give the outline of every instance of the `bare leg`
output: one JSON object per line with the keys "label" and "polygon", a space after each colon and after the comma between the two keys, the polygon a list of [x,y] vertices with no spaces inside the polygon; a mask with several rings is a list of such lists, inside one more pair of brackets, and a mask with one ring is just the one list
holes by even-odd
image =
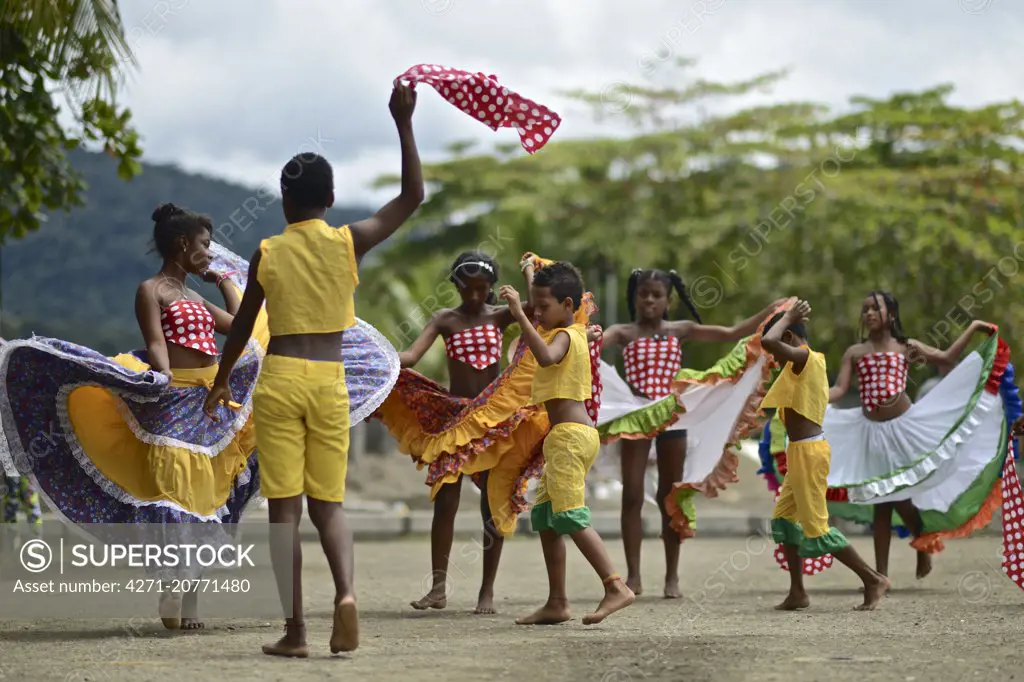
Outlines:
{"label": "bare leg", "polygon": [[[271,557],[282,607],[287,609],[289,591],[291,595],[291,616],[286,618],[285,635],[274,644],[262,646],[263,653],[270,655],[305,658],[309,656],[303,612],[302,584],[301,580],[302,558],[301,545],[298,529],[303,510],[302,495],[287,498],[269,500],[269,523],[282,525],[278,528],[271,527]],[[290,571],[291,582],[287,580]]]}
{"label": "bare leg", "polygon": [[495,580],[500,560],[504,539],[495,527],[492,519],[487,490],[488,473],[484,472],[481,479],[481,511],[483,522],[483,576],[477,604],[474,614],[492,614],[496,612],[493,605]]}
{"label": "bare leg", "polygon": [[308,503],[311,520],[316,528],[333,577],[336,593],[333,629],[330,642],[331,653],[356,650],[359,638],[357,610],[353,586],[354,574],[354,553],[352,532],[347,523],[342,503],[325,501],[309,498]]}
{"label": "bare leg", "polygon": [[876,571],[881,574],[887,576],[888,572],[889,553],[891,542],[891,520],[894,507],[891,503],[874,505],[874,546],[876,558]]}
{"label": "bare leg", "polygon": [[460,501],[463,476],[460,476],[456,482],[443,485],[435,497],[431,533],[431,550],[432,572],[431,588],[426,595],[417,601],[411,602],[411,606],[419,611],[430,608],[443,609],[447,606],[446,589],[449,561],[454,535],[454,524]]}
{"label": "bare leg", "polygon": [[186,630],[205,629],[205,624],[198,618],[198,609],[199,583],[189,585],[189,591],[184,594],[182,602],[182,608],[181,629]]}
{"label": "bare leg", "polygon": [[621,525],[627,568],[626,585],[638,596],[643,594],[640,563],[643,537],[642,512],[644,501],[644,482],[651,443],[651,440],[623,440],[621,444],[622,498]]}
{"label": "bare leg", "polygon": [[[923,523],[918,508],[909,500],[905,500],[893,504],[896,510],[899,514],[904,524],[911,533],[916,537],[920,537],[923,533]],[[932,569],[932,560],[930,555],[925,552],[918,551],[917,556],[916,577],[921,580],[928,575]]]}
{"label": "bare leg", "polygon": [[661,532],[665,553],[666,569],[664,593],[665,598],[677,599],[682,597],[679,585],[678,571],[681,541],[679,535],[671,526],[671,517],[666,510],[665,503],[666,498],[671,492],[674,483],[682,480],[686,451],[686,438],[677,435],[669,439],[664,439],[657,443],[657,463],[658,469],[657,502],[661,513],[662,527]]}
{"label": "bare leg", "polygon": [[883,574],[874,570],[861,558],[851,545],[832,555],[857,574],[863,582],[864,596],[864,602],[855,608],[859,610],[874,610],[878,603],[884,596],[891,586],[889,579]]}
{"label": "bare leg", "polygon": [[583,618],[582,622],[586,625],[600,623],[611,614],[632,604],[635,599],[635,594],[615,573],[610,557],[600,536],[591,526],[572,533],[571,537],[584,556],[604,583],[605,595],[595,612]]}
{"label": "bare leg", "polygon": [[549,582],[549,595],[547,601],[540,609],[529,615],[517,619],[516,623],[522,625],[548,625],[561,623],[567,621],[571,618],[565,583],[566,573],[566,553],[564,539],[553,530],[545,530],[540,532],[540,536]]}
{"label": "bare leg", "polygon": [[782,544],[789,568],[790,580],[790,590],[785,600],[776,606],[775,609],[789,611],[809,608],[810,600],[803,583],[803,561],[799,555],[798,546],[789,544]]}

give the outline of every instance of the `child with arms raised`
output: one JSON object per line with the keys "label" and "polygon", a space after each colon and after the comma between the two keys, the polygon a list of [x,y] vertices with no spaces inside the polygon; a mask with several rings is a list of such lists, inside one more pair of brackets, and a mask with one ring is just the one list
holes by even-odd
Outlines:
{"label": "child with arms raised", "polygon": [[788,472],[773,512],[771,524],[774,540],[784,546],[791,579],[790,593],[776,608],[780,610],[796,610],[808,608],[810,601],[803,584],[802,559],[830,554],[856,573],[864,584],[864,601],[857,610],[873,610],[890,586],[888,579],[867,565],[839,530],[829,527],[826,497],[831,451],[822,428],[829,396],[829,388],[824,355],[809,348],[805,323],[811,309],[807,302],[800,300],[784,312],[777,313],[768,323],[761,341],[762,347],[785,366],[761,403],[761,408],[776,408],[785,426],[789,444],[787,451]]}
{"label": "child with arms raised", "polygon": [[563,536],[569,534],[604,583],[605,596],[595,612],[583,618],[583,624],[599,623],[611,614],[633,603],[635,596],[614,570],[608,553],[600,537],[590,524],[590,512],[585,503],[585,478],[599,451],[599,437],[584,403],[592,394],[591,364],[585,325],[573,322],[583,296],[583,281],[578,271],[570,263],[555,263],[535,273],[530,298],[544,332],[536,330],[524,312],[518,293],[510,286],[501,287],[501,295],[521,326],[522,335],[537,361],[530,404],[543,404],[552,426],[543,444],[544,467],[531,516],[532,525],[540,534],[549,582],[549,596],[546,604],[532,614],[516,620],[518,624],[557,624],[571,619],[566,590],[566,556]]}

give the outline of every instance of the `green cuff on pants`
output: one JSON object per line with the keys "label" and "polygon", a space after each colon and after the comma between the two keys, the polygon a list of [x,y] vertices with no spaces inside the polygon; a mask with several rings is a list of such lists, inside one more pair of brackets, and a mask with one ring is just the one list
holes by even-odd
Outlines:
{"label": "green cuff on pants", "polygon": [[591,526],[591,512],[586,506],[562,512],[554,513],[551,501],[547,501],[533,507],[531,511],[531,524],[534,531],[539,532],[547,530],[552,530],[561,535],[570,534]]}
{"label": "green cuff on pants", "polygon": [[842,533],[842,532],[835,528],[830,528],[827,534],[813,538],[804,538],[800,544],[799,555],[804,558],[817,558],[829,554],[833,554],[849,546],[849,542]]}
{"label": "green cuff on pants", "polygon": [[776,543],[796,546],[800,546],[804,539],[802,530],[799,525],[782,518],[772,518],[771,524],[773,539]]}

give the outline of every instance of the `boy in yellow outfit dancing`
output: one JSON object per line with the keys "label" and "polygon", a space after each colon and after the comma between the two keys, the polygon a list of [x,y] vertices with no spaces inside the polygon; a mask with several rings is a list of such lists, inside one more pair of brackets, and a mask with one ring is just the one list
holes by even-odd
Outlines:
{"label": "boy in yellow outfit dancing", "polygon": [[782,611],[808,608],[810,601],[803,584],[802,558],[814,558],[830,554],[855,572],[864,584],[864,601],[856,610],[873,610],[891,585],[888,579],[867,565],[840,531],[829,527],[826,495],[831,451],[822,429],[829,393],[829,386],[824,355],[809,348],[804,324],[812,308],[806,301],[798,300],[787,311],[777,313],[766,325],[761,341],[762,348],[786,365],[760,404],[762,408],[776,408],[788,435],[787,461],[788,469],[771,521],[773,540],[783,545],[790,572],[791,586],[787,598],[775,608]]}
{"label": "boy in yellow outfit dancing", "polygon": [[636,597],[613,569],[612,562],[600,537],[590,524],[590,512],[585,503],[585,476],[595,461],[600,445],[598,433],[584,406],[592,391],[591,367],[586,327],[573,319],[581,303],[584,291],[582,277],[571,264],[562,262],[549,265],[535,274],[531,288],[531,298],[535,313],[545,331],[539,333],[525,314],[517,291],[511,286],[502,286],[500,294],[521,326],[523,339],[529,346],[538,364],[533,380],[530,405],[544,404],[552,426],[543,443],[544,466],[531,515],[532,527],[539,532],[549,579],[549,596],[546,604],[532,614],[518,619],[516,624],[533,625],[562,623],[571,618],[566,590],[566,556],[563,535],[569,535],[605,584],[605,595],[595,612],[583,618],[583,624],[597,624],[613,613],[632,604]]}
{"label": "boy in yellow outfit dancing", "polygon": [[[205,406],[211,413],[216,404],[232,400],[227,379],[246,344],[265,299],[271,338],[252,400],[257,441],[262,494],[268,499],[270,524],[285,524],[294,530],[285,547],[271,535],[272,561],[282,605],[292,605],[283,638],[262,648],[267,655],[306,658],[309,654],[304,623],[301,572],[302,556],[298,533],[305,493],[311,520],[317,530],[335,582],[334,624],[330,642],[330,652],[352,651],[358,647],[358,622],[353,585],[353,541],[342,507],[345,491],[349,438],[349,402],[342,359],[342,335],[355,324],[354,292],[358,283],[358,263],[369,250],[392,235],[413,213],[424,199],[424,184],[411,121],[417,97],[411,88],[396,82],[389,106],[398,129],[402,155],[402,192],[370,218],[338,229],[325,223],[326,210],[334,204],[333,169],[325,159],[316,154],[296,155],[283,169],[281,179],[283,211],[288,224],[283,233],[263,241],[251,261],[247,287],[226,342],[218,374]],[[284,579],[291,570],[291,585]]]}

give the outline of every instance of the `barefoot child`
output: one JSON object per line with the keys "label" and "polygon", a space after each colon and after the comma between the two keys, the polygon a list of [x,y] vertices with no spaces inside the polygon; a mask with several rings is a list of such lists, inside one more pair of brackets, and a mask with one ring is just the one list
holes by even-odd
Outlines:
{"label": "barefoot child", "polygon": [[599,451],[599,435],[583,404],[592,394],[591,366],[586,327],[574,322],[574,316],[582,301],[583,281],[578,271],[570,263],[555,263],[535,273],[530,293],[535,312],[545,332],[538,332],[524,313],[518,292],[510,286],[502,286],[501,295],[520,324],[522,335],[537,361],[530,404],[544,404],[552,426],[543,444],[544,466],[531,515],[532,526],[540,535],[549,581],[549,596],[545,605],[531,615],[518,619],[516,624],[557,624],[571,619],[566,590],[566,559],[563,535],[569,535],[605,584],[605,596],[594,613],[583,618],[583,624],[599,623],[611,614],[633,603],[635,596],[614,570],[610,558],[600,537],[590,524],[590,510],[584,505],[585,478]]}
{"label": "barefoot child", "polygon": [[[352,651],[358,647],[358,624],[354,592],[352,535],[343,511],[350,425],[350,397],[342,355],[343,342],[355,327],[354,294],[358,279],[358,262],[369,250],[392,235],[422,203],[424,192],[422,173],[411,122],[416,93],[396,81],[389,106],[398,129],[402,154],[402,193],[368,219],[335,229],[325,222],[326,210],[334,204],[333,172],[327,160],[315,154],[297,155],[284,166],[281,178],[283,211],[288,224],[283,233],[263,241],[252,259],[246,290],[226,343],[220,370],[205,404],[208,412],[232,397],[227,378],[246,342],[265,299],[271,338],[254,394],[253,403],[262,491],[269,502],[269,523],[286,524],[294,530],[284,549],[272,541],[272,560],[282,604],[287,606],[291,592],[291,612],[283,639],[262,648],[265,655],[309,657],[303,614],[301,551],[298,534],[305,492],[311,520],[316,527],[333,576],[336,593],[330,652]],[[283,579],[291,569],[291,586]]]}
{"label": "barefoot child", "polygon": [[784,545],[791,581],[789,596],[775,608],[782,610],[795,610],[808,608],[810,601],[803,584],[802,558],[814,558],[830,554],[855,572],[864,583],[864,601],[857,610],[873,610],[890,585],[888,579],[868,566],[838,529],[829,527],[826,494],[831,452],[821,426],[830,395],[824,355],[809,349],[804,323],[811,309],[807,302],[800,300],[785,312],[777,313],[767,324],[761,342],[764,349],[786,365],[761,403],[761,408],[776,408],[785,426],[789,444],[787,451],[788,472],[773,512],[771,524],[774,540]]}

